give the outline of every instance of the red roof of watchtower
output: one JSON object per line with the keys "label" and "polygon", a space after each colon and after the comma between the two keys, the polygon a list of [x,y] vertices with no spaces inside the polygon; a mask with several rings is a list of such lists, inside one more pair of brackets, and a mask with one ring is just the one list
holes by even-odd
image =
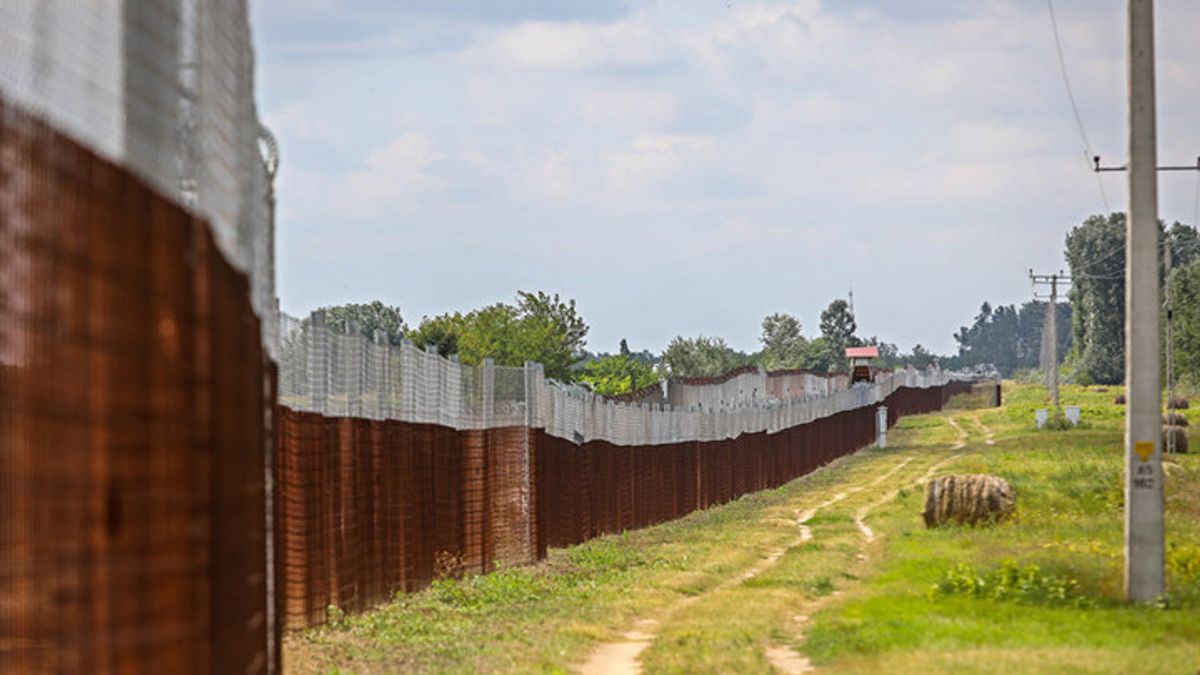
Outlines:
{"label": "red roof of watchtower", "polygon": [[863,347],[850,347],[845,349],[845,356],[849,358],[879,358],[879,351],[877,346],[865,346]]}

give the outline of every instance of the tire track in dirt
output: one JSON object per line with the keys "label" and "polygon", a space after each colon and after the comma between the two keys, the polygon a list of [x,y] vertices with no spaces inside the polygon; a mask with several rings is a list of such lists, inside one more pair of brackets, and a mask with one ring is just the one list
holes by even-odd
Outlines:
{"label": "tire track in dirt", "polygon": [[[800,675],[814,671],[810,659],[789,646],[769,644],[765,651],[765,656],[775,669],[788,675]],[[875,533],[865,521],[870,512],[897,497],[899,493],[909,483],[902,483],[901,486],[879,499],[861,507],[855,512],[854,521],[865,541],[860,545],[859,560],[866,560],[866,546],[875,540]],[[969,435],[953,418],[947,417],[947,422],[958,432],[958,438],[950,449],[957,452],[934,463],[914,483],[920,485],[928,482],[938,470],[962,456]],[[803,626],[808,623],[808,616],[801,614],[792,618],[797,624],[796,641],[802,641],[805,636]],[[808,605],[807,610],[811,612],[821,607],[827,600],[818,600]],[[992,434],[976,417],[972,417],[990,439]],[[911,457],[895,469],[897,470],[910,461]]]}
{"label": "tire track in dirt", "polygon": [[[704,593],[683,599],[665,611],[668,618],[693,603],[756,577],[778,562],[788,550],[813,538],[812,529],[806,523],[820,511],[833,505],[860,491],[874,487],[891,477],[912,461],[913,457],[909,456],[888,471],[866,484],[852,487],[839,493],[810,509],[796,512],[796,521],[799,531],[799,536],[782,548],[771,551],[764,559],[741,574],[715,586]],[[579,670],[582,675],[635,675],[641,672],[640,656],[652,643],[657,636],[661,624],[657,620],[645,618],[637,621],[634,629],[621,634],[623,640],[599,645]],[[779,658],[787,661],[787,654],[780,654]],[[799,658],[806,662],[807,658],[796,654]]]}
{"label": "tire track in dirt", "polygon": [[995,444],[994,434],[991,429],[984,424],[977,414],[969,416],[973,423],[985,437],[985,443],[990,446]]}

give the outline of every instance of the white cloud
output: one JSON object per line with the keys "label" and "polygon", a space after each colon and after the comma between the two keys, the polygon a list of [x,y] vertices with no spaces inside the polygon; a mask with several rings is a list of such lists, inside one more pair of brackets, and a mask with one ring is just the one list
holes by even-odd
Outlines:
{"label": "white cloud", "polygon": [[744,217],[737,217],[721,224],[717,227],[700,231],[690,240],[682,245],[689,256],[701,255],[706,256],[724,256],[740,250],[763,251],[780,246],[793,245],[797,242],[799,232],[777,225],[769,225]]}
{"label": "white cloud", "polygon": [[688,135],[660,135],[647,134],[634,137],[628,149],[610,154],[608,158],[607,183],[609,188],[619,193],[636,193],[650,189],[676,174],[690,163],[699,161],[713,146],[711,139]]}
{"label": "white cloud", "polygon": [[644,88],[605,88],[587,90],[579,97],[579,111],[582,119],[590,124],[616,126],[639,129],[654,129],[662,127],[676,119],[677,113],[676,97],[667,91]]}
{"label": "white cloud", "polygon": [[949,131],[949,139],[959,154],[969,157],[991,158],[1021,156],[1033,156],[1053,150],[1052,137],[1037,125],[1025,125],[993,119],[972,120],[955,123]]}
{"label": "white cloud", "polygon": [[[652,302],[639,314],[627,302],[605,301],[606,313],[588,316],[599,344],[615,343],[621,329],[670,338],[687,319],[731,338],[746,327],[712,308],[742,306],[746,297],[777,298],[817,311],[850,282],[879,294],[875,307],[910,307],[921,288],[936,288],[937,303],[912,311],[861,317],[882,339],[951,348],[950,334],[984,299],[1009,303],[1027,289],[1018,272],[1030,265],[1061,266],[1062,236],[1071,225],[1100,208],[1095,176],[1087,171],[1062,84],[1044,4],[1013,0],[961,3],[944,12],[913,13],[905,2],[879,10],[848,11],[836,1],[693,3],[677,0],[642,4],[638,12],[615,20],[521,21],[469,25],[465,47],[418,53],[397,46],[435,43],[464,27],[456,21],[395,23],[359,39],[364,51],[311,68],[263,63],[258,78],[271,93],[264,106],[283,143],[281,250],[336,240],[341,247],[382,245],[376,233],[401,220],[405,243],[454,249],[456,265],[495,272],[452,282],[455,302],[491,300],[508,280],[596,297],[669,295],[679,288],[702,289],[703,305],[665,313]],[[1056,4],[1076,95],[1095,150],[1117,162],[1125,150],[1124,25],[1119,5],[1080,2]],[[1193,1],[1163,0],[1159,10],[1160,157],[1189,163],[1200,143],[1194,123],[1200,104],[1195,72],[1200,50],[1191,28],[1200,14]],[[1168,176],[1161,182],[1164,218],[1190,218],[1192,182]],[[764,258],[763,270],[712,283],[728,252]],[[339,10],[330,0],[306,0],[313,21]],[[854,265],[844,265],[847,231],[859,236]],[[1121,180],[1108,179],[1113,209],[1124,204]],[[497,262],[498,249],[522,251],[522,263]],[[589,256],[562,255],[586,240]],[[628,279],[612,279],[613,260],[624,266]],[[631,244],[663,254],[630,255]],[[663,255],[688,265],[655,266]],[[291,307],[312,305],[299,297],[284,298]],[[443,310],[433,304],[411,309],[418,314]]]}
{"label": "white cloud", "polygon": [[342,207],[351,214],[360,215],[385,214],[415,208],[419,199],[426,194],[445,188],[448,184],[445,180],[430,173],[430,167],[439,156],[431,140],[423,134],[412,132],[396,138],[366,158],[364,167],[347,175],[343,184]]}
{"label": "white cloud", "polygon": [[286,136],[289,141],[316,142],[326,142],[335,143],[342,140],[342,134],[326,120],[313,115],[312,108],[301,103],[295,102],[282,107],[268,115],[267,124],[277,136]]}
{"label": "white cloud", "polygon": [[501,32],[483,48],[484,59],[494,63],[498,61],[523,67],[564,70],[580,70],[607,67],[644,67],[660,64],[669,57],[659,27],[652,23],[645,12],[629,18],[607,23],[533,21],[522,23]]}
{"label": "white cloud", "polygon": [[786,101],[778,101],[766,96],[758,96],[753,104],[753,122],[763,127],[782,131],[809,126],[844,126],[848,124],[861,123],[870,119],[871,113],[863,106],[845,97],[826,91],[817,91],[796,96]]}

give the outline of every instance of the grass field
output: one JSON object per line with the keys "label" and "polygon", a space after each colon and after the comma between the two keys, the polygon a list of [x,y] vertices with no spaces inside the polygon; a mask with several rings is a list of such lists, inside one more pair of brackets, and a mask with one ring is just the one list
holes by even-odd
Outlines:
{"label": "grass field", "polygon": [[[552,552],[545,564],[445,582],[359,617],[339,617],[332,627],[291,636],[285,646],[287,672],[335,673],[527,671],[558,672],[594,665],[598,654],[630,652],[645,672],[799,672],[808,667],[836,672],[1197,672],[1200,668],[1200,460],[1191,454],[1168,461],[1168,593],[1151,605],[1129,606],[1121,598],[1123,524],[1122,408],[1111,404],[1116,391],[1064,387],[1063,402],[1082,406],[1084,424],[1068,431],[1037,431],[1032,410],[1044,406],[1045,390],[1032,385],[1008,386],[1001,409],[961,410],[904,419],[890,434],[888,450],[867,449],[776,490],[764,492],[668,524]],[[920,480],[934,474],[990,472],[1008,479],[1017,493],[1017,515],[999,527],[924,529]]]}

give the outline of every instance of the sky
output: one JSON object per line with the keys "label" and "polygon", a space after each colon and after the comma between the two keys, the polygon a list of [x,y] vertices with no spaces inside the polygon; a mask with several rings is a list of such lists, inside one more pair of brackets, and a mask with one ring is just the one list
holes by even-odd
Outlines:
{"label": "sky", "polygon": [[[742,350],[756,350],[762,317],[775,311],[794,314],[808,337],[819,334],[819,311],[852,288],[860,335],[953,353],[953,332],[971,322],[981,303],[1020,303],[1032,297],[1028,273],[1060,270],[1064,235],[1090,214],[1126,209],[1126,175],[1090,173],[1058,63],[1045,1],[960,0],[745,2],[738,0],[438,0],[252,0],[260,115],[280,140],[282,162],[277,185],[278,286],[283,310],[298,316],[325,305],[376,300],[399,306],[411,325],[428,316],[511,300],[518,290],[542,289],[575,299],[590,328],[588,349],[614,352],[623,337],[633,349],[662,350],[674,336],[716,335]],[[1057,0],[1056,11],[1069,73],[1090,148],[1109,164],[1123,164],[1126,153],[1125,0]],[[1200,153],[1200,2],[1161,0],[1156,5],[1159,163],[1192,164]],[[1194,223],[1198,173],[1160,175],[1160,217]]]}

